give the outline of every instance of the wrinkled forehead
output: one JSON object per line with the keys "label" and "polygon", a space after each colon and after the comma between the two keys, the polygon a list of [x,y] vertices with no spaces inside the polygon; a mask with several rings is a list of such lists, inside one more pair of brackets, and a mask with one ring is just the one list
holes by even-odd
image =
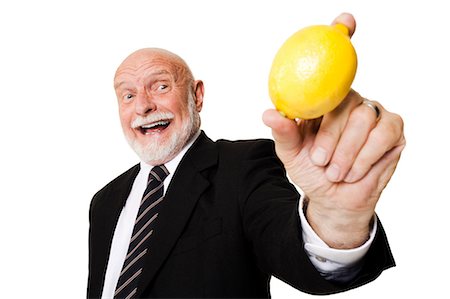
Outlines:
{"label": "wrinkled forehead", "polygon": [[169,77],[176,83],[182,84],[192,79],[192,76],[188,68],[183,61],[170,56],[158,53],[147,52],[145,53],[137,53],[128,57],[122,63],[118,68],[115,74],[114,81],[114,85],[116,86],[122,83],[130,80],[137,81],[145,81],[146,78],[153,76],[164,76]]}

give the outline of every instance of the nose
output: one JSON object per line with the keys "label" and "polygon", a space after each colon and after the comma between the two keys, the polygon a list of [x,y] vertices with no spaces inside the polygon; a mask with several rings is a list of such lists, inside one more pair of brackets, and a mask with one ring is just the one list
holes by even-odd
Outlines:
{"label": "nose", "polygon": [[135,110],[138,115],[146,115],[151,112],[155,110],[156,110],[156,106],[153,100],[147,93],[143,92],[144,93],[140,93],[136,96],[135,103]]}

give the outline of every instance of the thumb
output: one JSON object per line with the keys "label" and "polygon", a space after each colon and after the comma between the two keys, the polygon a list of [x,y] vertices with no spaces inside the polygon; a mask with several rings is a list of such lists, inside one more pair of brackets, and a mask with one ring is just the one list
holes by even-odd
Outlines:
{"label": "thumb", "polygon": [[332,23],[332,25],[339,23],[344,25],[348,28],[350,37],[354,34],[356,27],[356,23],[355,19],[352,14],[348,13],[342,13],[334,19]]}
{"label": "thumb", "polygon": [[275,143],[277,153],[280,159],[285,163],[287,162],[286,159],[293,159],[297,155],[300,150],[300,146],[302,142],[302,138],[300,134],[299,129],[295,121],[289,119],[282,116],[277,110],[273,109],[269,109],[264,112],[262,118],[264,124],[272,129],[272,133]]}

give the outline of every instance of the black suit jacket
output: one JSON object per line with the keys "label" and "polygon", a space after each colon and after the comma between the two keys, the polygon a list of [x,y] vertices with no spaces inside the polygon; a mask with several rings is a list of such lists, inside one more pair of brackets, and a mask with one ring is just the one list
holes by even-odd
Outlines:
{"label": "black suit jacket", "polygon": [[[140,281],[139,297],[225,297],[229,298],[244,297],[270,298],[269,282],[272,275],[303,291],[316,294],[323,294],[337,292],[361,285],[374,279],[385,269],[395,265],[380,223],[377,235],[366,258],[361,272],[355,280],[345,285],[334,284],[323,279],[311,263],[304,250],[298,212],[299,195],[286,178],[284,168],[275,153],[273,142],[268,140],[237,141],[233,142],[222,140],[213,142],[202,132],[180,163],[167,190],[160,215],[150,242],[150,249]],[[90,213],[88,298],[97,298],[101,295],[113,234],[118,218],[128,196],[133,182],[139,171],[138,164],[118,177],[98,192],[92,200]]]}

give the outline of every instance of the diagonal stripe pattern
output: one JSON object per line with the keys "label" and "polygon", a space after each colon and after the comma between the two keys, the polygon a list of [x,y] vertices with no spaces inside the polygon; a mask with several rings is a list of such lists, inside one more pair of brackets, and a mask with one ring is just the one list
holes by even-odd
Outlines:
{"label": "diagonal stripe pattern", "polygon": [[127,254],[115,291],[114,298],[133,298],[137,292],[137,288],[139,277],[142,272],[146,256],[149,251],[148,240],[153,233],[154,224],[158,216],[158,205],[163,199],[163,182],[169,173],[165,165],[155,166],[150,172],[147,187],[143,195],[135,223]]}

